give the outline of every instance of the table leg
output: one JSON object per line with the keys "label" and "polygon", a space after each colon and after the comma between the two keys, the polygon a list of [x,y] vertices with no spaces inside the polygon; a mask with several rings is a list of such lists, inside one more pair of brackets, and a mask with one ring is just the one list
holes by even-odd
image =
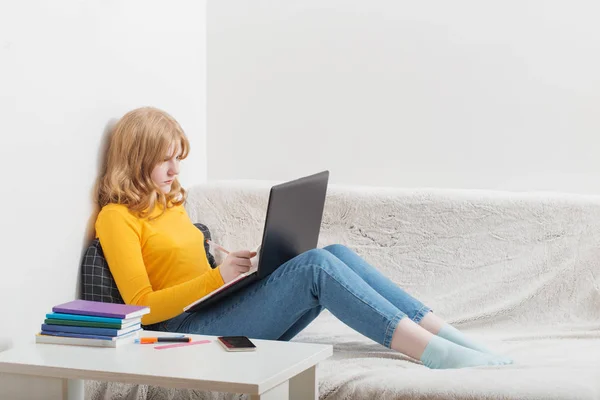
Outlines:
{"label": "table leg", "polygon": [[66,395],[67,400],[84,400],[85,395],[84,386],[84,381],[80,379],[68,379],[66,383],[67,388]]}
{"label": "table leg", "polygon": [[262,394],[256,395],[251,395],[251,400],[288,400],[290,391],[289,388],[289,381],[286,381]]}
{"label": "table leg", "polygon": [[290,400],[318,400],[318,386],[316,370],[316,365],[304,371],[291,379],[290,380]]}

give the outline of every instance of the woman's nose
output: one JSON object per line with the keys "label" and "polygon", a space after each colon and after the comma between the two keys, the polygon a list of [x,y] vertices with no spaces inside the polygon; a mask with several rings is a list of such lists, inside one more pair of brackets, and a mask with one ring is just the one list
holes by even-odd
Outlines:
{"label": "woman's nose", "polygon": [[178,175],[179,171],[179,166],[177,162],[171,164],[168,171],[170,175]]}

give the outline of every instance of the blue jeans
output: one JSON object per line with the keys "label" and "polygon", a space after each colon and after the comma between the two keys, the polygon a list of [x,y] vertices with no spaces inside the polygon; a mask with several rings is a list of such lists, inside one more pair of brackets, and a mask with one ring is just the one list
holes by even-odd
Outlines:
{"label": "blue jeans", "polygon": [[320,249],[314,249],[301,254],[285,263],[269,276],[242,289],[216,304],[198,312],[181,314],[173,318],[154,325],[152,329],[171,332],[225,336],[241,335],[259,339],[290,340],[318,316],[324,307],[343,322],[355,330],[386,347],[390,347],[392,336],[401,318],[408,317],[418,323],[431,309],[408,294],[345,246],[336,244]]}

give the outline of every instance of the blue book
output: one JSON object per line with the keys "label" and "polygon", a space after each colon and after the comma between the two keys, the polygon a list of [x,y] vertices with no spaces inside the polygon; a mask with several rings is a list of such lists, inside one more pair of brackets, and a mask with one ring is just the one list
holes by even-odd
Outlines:
{"label": "blue book", "polygon": [[114,337],[120,336],[137,330],[141,328],[141,325],[139,324],[126,328],[122,329],[100,328],[92,327],[70,326],[64,325],[57,325],[41,324],[41,330],[45,332],[57,332],[68,333]]}
{"label": "blue book", "polygon": [[74,314],[60,313],[50,313],[45,315],[47,319],[71,320],[78,321],[100,322],[113,323],[120,323],[125,324],[136,321],[141,322],[141,317],[125,319],[91,316]]}
{"label": "blue book", "polygon": [[[63,337],[78,338],[105,340],[112,341],[117,340],[117,337],[108,336],[94,335],[80,334],[60,332],[48,331],[41,331],[40,334],[43,335]],[[131,334],[123,335],[123,337],[135,336],[133,331]]]}

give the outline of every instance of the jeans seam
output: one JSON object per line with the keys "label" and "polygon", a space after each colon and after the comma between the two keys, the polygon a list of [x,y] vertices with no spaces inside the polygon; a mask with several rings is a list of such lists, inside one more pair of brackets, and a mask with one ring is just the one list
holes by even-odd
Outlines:
{"label": "jeans seam", "polygon": [[[367,302],[353,292],[347,287],[337,280],[334,276],[324,269],[322,271],[332,278],[335,282],[345,289],[357,299],[374,311],[380,316],[388,320],[388,325],[384,333],[384,337],[382,342],[384,346],[389,347],[393,333],[389,334],[390,327],[395,328],[400,319],[406,315],[403,311],[399,310],[400,311],[390,319],[371,304]],[[313,264],[306,264],[314,267],[319,265]],[[396,308],[396,307],[392,304]]]}
{"label": "jeans seam", "polygon": [[[375,307],[371,304],[367,302],[363,299],[351,291],[348,287],[344,285],[340,282],[332,275],[327,271],[323,269],[323,273],[324,272],[329,276],[337,283],[345,289],[364,304],[368,305],[371,309],[375,310],[379,315],[383,317],[384,317],[388,318],[383,314]],[[309,265],[313,266],[317,266],[319,265],[313,264],[306,264]]]}
{"label": "jeans seam", "polygon": [[399,313],[394,316],[394,317],[389,323],[385,333],[383,345],[388,348],[391,348],[391,342],[394,334],[399,322],[402,318],[406,316],[406,314],[401,311]]}
{"label": "jeans seam", "polygon": [[428,307],[424,305],[417,311],[417,312],[413,318],[412,317],[413,322],[417,323],[418,324],[427,313],[431,311],[432,310]]}

